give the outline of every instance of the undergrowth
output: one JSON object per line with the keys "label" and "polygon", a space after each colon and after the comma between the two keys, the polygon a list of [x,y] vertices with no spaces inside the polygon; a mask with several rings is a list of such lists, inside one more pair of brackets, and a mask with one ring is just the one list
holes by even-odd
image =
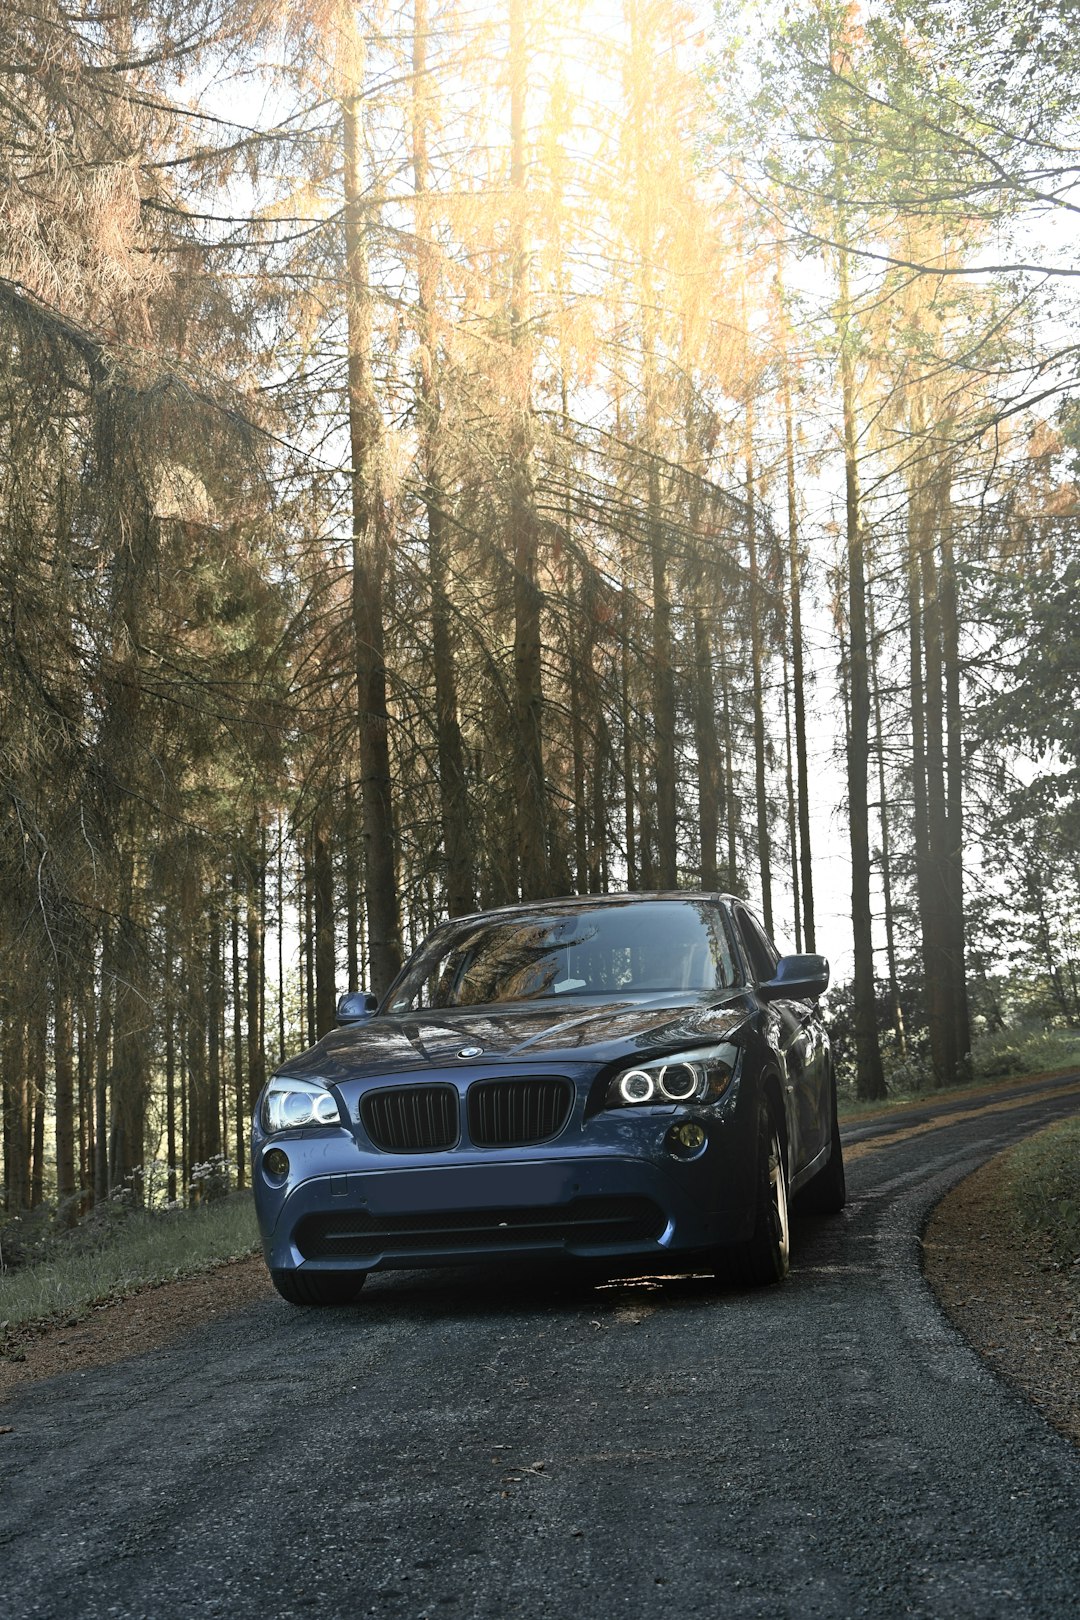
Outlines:
{"label": "undergrowth", "polygon": [[[184,1277],[252,1252],[258,1242],[253,1203],[249,1194],[240,1193],[189,1210],[131,1211],[98,1224],[85,1222],[64,1241],[50,1243],[46,1257],[18,1268],[0,1270],[0,1348],[6,1333],[24,1323],[41,1319],[77,1317],[96,1303],[125,1296],[139,1288]],[[1,1237],[13,1248],[19,1234],[9,1221]]]}
{"label": "undergrowth", "polygon": [[[1019,1025],[1013,1028],[978,1035],[973,1042],[971,1086],[1065,1069],[1074,1064],[1080,1072],[1080,1031],[1071,1029],[1048,1029],[1043,1026]],[[882,1054],[888,1095],[883,1101],[864,1101],[856,1096],[852,1077],[840,1089],[841,1114],[848,1118],[908,1102],[947,1098],[953,1090],[966,1090],[968,1085],[936,1090],[928,1054],[913,1050],[902,1058],[886,1047]]]}
{"label": "undergrowth", "polygon": [[982,1034],[973,1042],[972,1059],[977,1080],[988,1080],[1064,1068],[1072,1064],[1080,1065],[1080,1031],[1020,1025],[1015,1028]]}
{"label": "undergrowth", "polygon": [[1073,1118],[1049,1127],[1019,1144],[1008,1156],[1006,1163],[1005,1191],[1009,1207],[1018,1230],[1025,1235],[1041,1235],[1046,1239],[1053,1259],[1062,1265],[1072,1266],[1080,1262],[1080,1119]]}

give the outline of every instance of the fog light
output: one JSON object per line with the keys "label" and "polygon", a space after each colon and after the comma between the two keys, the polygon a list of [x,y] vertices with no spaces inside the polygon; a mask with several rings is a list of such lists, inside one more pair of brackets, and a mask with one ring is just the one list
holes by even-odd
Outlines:
{"label": "fog light", "polygon": [[263,1165],[267,1174],[277,1179],[284,1179],[288,1174],[290,1166],[286,1153],[279,1148],[271,1148],[264,1154]]}
{"label": "fog light", "polygon": [[688,1152],[695,1152],[704,1146],[706,1139],[706,1132],[700,1124],[692,1121],[686,1121],[675,1127],[672,1132],[672,1137],[675,1144]]}

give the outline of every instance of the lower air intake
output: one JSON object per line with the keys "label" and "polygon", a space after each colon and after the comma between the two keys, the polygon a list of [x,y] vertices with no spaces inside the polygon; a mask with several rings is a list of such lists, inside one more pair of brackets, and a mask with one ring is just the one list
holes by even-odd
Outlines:
{"label": "lower air intake", "polygon": [[386,1216],[360,1211],[311,1214],[300,1222],[293,1241],[305,1259],[371,1259],[383,1254],[478,1252],[500,1247],[563,1247],[570,1252],[653,1242],[666,1230],[666,1218],[658,1206],[646,1198],[585,1197],[562,1206],[487,1209]]}

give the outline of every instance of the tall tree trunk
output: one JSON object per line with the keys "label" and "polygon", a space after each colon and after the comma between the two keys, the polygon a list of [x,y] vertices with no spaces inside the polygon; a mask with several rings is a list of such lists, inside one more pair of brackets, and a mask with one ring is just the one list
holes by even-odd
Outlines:
{"label": "tall tree trunk", "polygon": [[191,1202],[192,1170],[194,1162],[191,1149],[191,1120],[186,1041],[182,1028],[178,1045],[178,1078],[180,1145],[180,1179],[182,1191],[181,1195],[186,1205]]}
{"label": "tall tree trunk", "polygon": [[303,838],[302,878],[301,885],[303,925],[301,937],[302,1003],[308,1046],[316,1041],[315,936],[314,867],[310,829],[306,829]]}
{"label": "tall tree trunk", "polygon": [[346,937],[347,972],[347,989],[356,992],[361,987],[361,948],[360,867],[356,834],[355,804],[351,782],[346,781],[345,841]]}
{"label": "tall tree trunk", "polygon": [[215,888],[210,888],[211,913],[207,959],[204,971],[207,977],[206,1014],[207,1044],[207,1071],[206,1158],[222,1157],[224,1143],[228,1141],[222,1080],[222,1039],[224,1008],[224,989],[220,914]]}
{"label": "tall tree trunk", "polygon": [[799,864],[801,871],[801,907],[806,951],[816,952],[816,943],[808,782],[809,778],[806,722],[804,653],[803,649],[801,559],[799,539],[793,419],[787,351],[785,347],[782,364],[782,390],[785,437],[785,474],[788,524],[788,557],[792,670],[796,752],[796,772],[799,836]]}
{"label": "tall tree trunk", "polygon": [[37,1208],[42,1203],[44,1195],[44,1161],[48,1000],[42,988],[31,1006],[29,1019],[27,1053],[32,1106],[32,1132],[30,1208]]}
{"label": "tall tree trunk", "polygon": [[3,1066],[3,1105],[5,1209],[11,1214],[26,1210],[30,1203],[32,1125],[26,1037],[26,1014],[10,1004],[5,1011],[1,1055]]}
{"label": "tall tree trunk", "polygon": [[381,996],[401,967],[403,957],[396,872],[384,620],[385,581],[390,555],[389,521],[379,484],[384,429],[372,374],[373,315],[369,279],[366,212],[371,204],[365,190],[362,151],[362,75],[364,51],[353,19],[344,56],[342,96],[346,316],[348,351],[348,397],[352,523],[352,618],[357,681],[358,724],[368,936],[373,990]]}
{"label": "tall tree trunk", "polygon": [[130,849],[121,849],[120,915],[112,952],[116,966],[113,1014],[113,1055],[110,1073],[111,1115],[109,1141],[109,1175],[112,1188],[129,1183],[133,1200],[141,1205],[146,1111],[150,1077],[151,1003],[145,988],[145,952],[139,933],[136,863]]}
{"label": "tall tree trunk", "polygon": [[721,686],[721,711],[724,753],[724,798],[726,829],[726,887],[729,893],[736,893],[739,883],[737,834],[738,830],[738,803],[735,788],[734,761],[729,674],[725,639],[722,635],[719,639],[719,671]]}
{"label": "tall tree trunk", "polygon": [[333,871],[330,843],[324,831],[320,814],[316,816],[312,829],[312,882],[314,909],[315,1025],[316,1039],[320,1039],[336,1026],[336,949],[334,919]]}
{"label": "tall tree trunk", "polygon": [[945,460],[937,484],[937,508],[940,514],[941,566],[939,579],[946,722],[946,817],[947,839],[943,857],[957,1079],[963,1082],[971,1079],[971,1027],[966,975],[966,928],[963,871],[964,826],[963,788],[964,784],[963,720],[959,636],[960,626],[952,535],[951,468]]}
{"label": "tall tree trunk", "polygon": [[112,1046],[112,1009],[115,987],[112,956],[113,946],[113,928],[107,921],[102,931],[100,989],[98,1000],[95,1039],[94,1111],[95,1117],[95,1147],[93,1181],[95,1202],[105,1201],[110,1191],[108,1143],[108,1084]]}
{"label": "tall tree trunk", "polygon": [[898,978],[893,897],[893,882],[881,695],[878,668],[878,653],[872,580],[867,576],[867,603],[870,646],[870,664],[879,800],[879,819],[881,834],[881,868],[889,989],[890,1011],[898,1054],[906,1056],[907,1042]]}
{"label": "tall tree trunk", "polygon": [[243,987],[240,964],[240,878],[234,868],[231,887],[230,926],[230,959],[232,1030],[231,1056],[232,1060],[232,1084],[235,1120],[235,1138],[234,1149],[237,1171],[237,1186],[242,1189],[246,1184],[246,1142],[249,1113],[247,1092],[244,1080],[243,1005]]}
{"label": "tall tree trunk", "polygon": [[511,208],[510,325],[514,390],[510,439],[510,519],[514,588],[514,668],[518,861],[522,899],[540,898],[548,891],[548,798],[543,755],[543,707],[541,617],[542,598],[538,580],[538,529],[530,463],[532,432],[532,354],[528,323],[530,258],[526,238],[527,177],[525,115],[527,79],[526,0],[509,0],[510,102],[510,180]]}
{"label": "tall tree trunk", "polygon": [[73,1224],[75,1217],[76,1170],[75,1157],[75,1085],[74,1034],[71,991],[66,987],[57,985],[54,1008],[55,1131],[55,1144],[58,1206],[65,1224]]}
{"label": "tall tree trunk", "polygon": [[574,850],[576,891],[583,894],[589,891],[589,834],[586,792],[586,776],[581,667],[578,649],[578,627],[583,613],[572,573],[568,590],[569,622],[567,626],[568,648],[568,696],[571,742]]}
{"label": "tall tree trunk", "polygon": [[620,601],[620,627],[619,674],[624,830],[628,891],[637,891],[640,875],[636,826],[636,803],[634,721],[631,681],[631,652],[630,641],[632,620],[631,597],[624,562],[623,583]]}
{"label": "tall tree trunk", "polygon": [[92,971],[85,971],[79,990],[78,1054],[79,1154],[79,1186],[81,1193],[79,1215],[87,1213],[92,1203],[94,1163],[94,1070],[93,1065],[94,991]]}
{"label": "tall tree trunk", "polygon": [[924,953],[927,969],[927,1005],[931,1057],[937,1084],[944,1086],[955,1083],[958,1070],[953,967],[947,898],[949,833],[945,773],[945,722],[940,598],[938,588],[935,532],[935,505],[931,484],[922,501],[919,566],[922,588],[923,655],[925,662],[924,702],[928,880]]}
{"label": "tall tree trunk", "polygon": [[429,184],[427,50],[429,27],[429,0],[414,0],[412,122],[412,163],[416,203],[417,297],[419,352],[420,458],[427,529],[431,598],[433,671],[435,686],[435,721],[443,847],[446,861],[446,904],[450,917],[465,914],[473,908],[475,896],[464,745],[459,720],[450,581],[450,555],[445,516],[446,499],[440,463],[441,394],[439,358],[440,345],[436,312],[439,280],[437,250],[427,210]]}
{"label": "tall tree trunk", "polygon": [[[204,1164],[209,1156],[209,1119],[215,1111],[215,1100],[208,1095],[207,1046],[207,1003],[206,994],[207,966],[201,948],[201,938],[196,926],[189,925],[189,933],[183,944],[184,976],[187,988],[184,1027],[188,1104],[188,1148],[193,1169]],[[201,1197],[201,1182],[196,1182],[195,1198]]]}
{"label": "tall tree trunk", "polygon": [[650,109],[649,43],[640,0],[626,0],[630,37],[631,113],[634,147],[637,277],[639,310],[647,501],[647,523],[652,599],[652,710],[654,759],[656,882],[662,890],[677,887],[677,832],[676,699],[668,547],[660,479],[659,393],[654,272],[657,251],[653,159],[649,141]]}
{"label": "tall tree trunk", "polygon": [[703,582],[700,576],[695,585],[693,618],[695,683],[693,696],[695,744],[697,757],[699,840],[700,848],[700,880],[703,891],[716,891],[719,887],[718,846],[722,789],[719,742],[717,733],[712,658],[712,646],[707,605],[703,599]]}
{"label": "tall tree trunk", "polygon": [[924,541],[922,507],[919,488],[913,480],[909,489],[907,522],[908,534],[907,578],[909,643],[908,648],[911,749],[912,838],[924,986],[928,998],[933,994],[932,975],[936,969],[931,943],[933,931],[931,879],[930,875],[926,764],[925,683],[923,669],[923,629],[920,548]]}
{"label": "tall tree trunk", "polygon": [[[175,1008],[171,993],[167,988],[164,1012],[164,1042],[166,1097],[166,1127],[167,1199],[170,1204],[176,1202],[178,1187],[177,1160],[177,1118]],[[167,940],[165,959],[167,985],[171,986],[173,980],[174,952],[171,940]]]}
{"label": "tall tree trunk", "polygon": [[763,686],[764,640],[762,632],[763,607],[757,544],[756,487],[754,467],[754,422],[753,401],[748,399],[746,404],[744,450],[745,457],[746,525],[750,585],[749,610],[751,637],[753,737],[754,744],[757,839],[764,925],[770,937],[773,933],[772,881]]}
{"label": "tall tree trunk", "polygon": [[799,869],[793,759],[793,746],[791,716],[791,685],[789,659],[785,642],[782,652],[782,669],[785,749],[785,778],[788,842],[791,872],[796,952],[801,953],[803,949],[802,920],[799,886]]}
{"label": "tall tree trunk", "polygon": [[591,776],[592,807],[591,820],[591,833],[588,852],[588,888],[590,893],[598,894],[607,892],[609,877],[606,781],[611,748],[611,738],[603,706],[597,703],[594,722],[594,743]]}
{"label": "tall tree trunk", "polygon": [[262,830],[256,818],[252,823],[245,866],[247,881],[245,902],[246,974],[247,1114],[252,1111],[266,1079],[264,1035],[265,965],[264,957],[265,939],[265,873]]}
{"label": "tall tree trunk", "polygon": [[843,249],[839,262],[841,343],[840,348],[844,447],[848,598],[850,736],[848,741],[847,766],[850,836],[852,863],[852,913],[854,944],[854,1013],[858,1095],[871,1100],[886,1096],[878,1033],[870,892],[871,872],[867,783],[870,707],[864,560],[858,473],[854,359],[851,345],[848,255]]}

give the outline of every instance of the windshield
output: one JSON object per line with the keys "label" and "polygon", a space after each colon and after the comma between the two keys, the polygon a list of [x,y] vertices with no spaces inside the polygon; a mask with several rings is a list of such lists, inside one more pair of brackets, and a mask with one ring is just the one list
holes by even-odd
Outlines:
{"label": "windshield", "polygon": [[589,910],[567,906],[470,920],[439,931],[416,955],[388,1004],[390,1012],[576,997],[634,996],[676,991],[699,993],[730,988],[736,981],[736,970],[721,909],[704,901],[644,901]]}

